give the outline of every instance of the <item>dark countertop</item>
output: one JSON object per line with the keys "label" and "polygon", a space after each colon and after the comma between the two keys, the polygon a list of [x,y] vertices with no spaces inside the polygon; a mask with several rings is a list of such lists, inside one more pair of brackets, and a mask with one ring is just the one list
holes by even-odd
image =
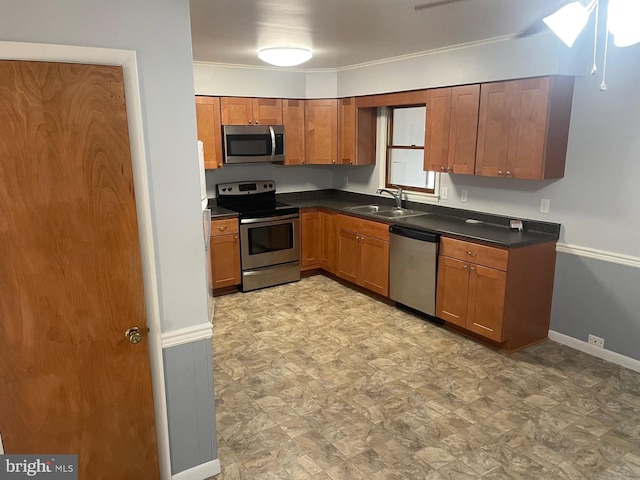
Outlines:
{"label": "dark countertop", "polygon": [[[559,238],[560,224],[523,219],[524,231],[520,232],[509,228],[509,220],[515,217],[508,217],[414,202],[407,202],[406,208],[423,211],[429,214],[419,216],[396,219],[384,219],[373,214],[350,211],[350,207],[372,204],[395,206],[394,200],[382,197],[335,190],[323,190],[319,191],[279,194],[277,200],[302,208],[325,208],[358,217],[389,224],[401,225],[444,235],[500,247],[515,248],[549,242],[556,242]],[[479,221],[483,223],[466,223],[469,218]]]}
{"label": "dark countertop", "polygon": [[212,220],[228,218],[238,217],[238,213],[215,205],[215,199],[209,199],[207,208],[211,210],[211,216]]}

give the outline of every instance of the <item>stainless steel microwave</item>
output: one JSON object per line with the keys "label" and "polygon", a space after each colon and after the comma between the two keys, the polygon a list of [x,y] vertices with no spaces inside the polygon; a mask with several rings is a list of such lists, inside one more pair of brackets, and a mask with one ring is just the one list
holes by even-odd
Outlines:
{"label": "stainless steel microwave", "polygon": [[261,163],[265,162],[278,163],[283,163],[285,159],[284,134],[284,126],[268,126],[258,125],[228,126],[223,126],[223,139],[224,163],[232,164],[249,163]]}

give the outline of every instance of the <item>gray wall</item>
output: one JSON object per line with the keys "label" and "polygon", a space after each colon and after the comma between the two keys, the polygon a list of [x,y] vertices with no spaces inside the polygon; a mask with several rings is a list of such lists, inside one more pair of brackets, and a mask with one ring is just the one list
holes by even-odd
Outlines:
{"label": "gray wall", "polygon": [[215,424],[214,391],[212,355],[212,343],[208,338],[200,341],[163,349],[170,439],[171,461],[173,474],[189,469],[208,462],[217,458],[217,446]]}

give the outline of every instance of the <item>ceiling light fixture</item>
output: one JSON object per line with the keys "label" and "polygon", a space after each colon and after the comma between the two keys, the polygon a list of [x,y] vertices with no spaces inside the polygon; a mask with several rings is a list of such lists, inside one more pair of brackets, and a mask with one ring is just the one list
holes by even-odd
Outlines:
{"label": "ceiling light fixture", "polygon": [[[640,0],[609,0],[607,11],[607,29],[604,42],[603,77],[599,88],[603,91],[608,90],[605,80],[609,38],[610,33],[613,37],[614,46],[626,47],[640,42]],[[596,72],[596,58],[599,14],[599,0],[575,0],[568,3],[552,14],[543,19],[544,23],[566,44],[571,47],[588,22],[591,13],[595,10],[594,61],[591,72],[593,76]]]}
{"label": "ceiling light fixture", "polygon": [[258,51],[258,57],[262,60],[272,65],[286,67],[299,65],[307,61],[312,58],[312,53],[310,49],[287,47],[276,47],[274,48],[266,48]]}

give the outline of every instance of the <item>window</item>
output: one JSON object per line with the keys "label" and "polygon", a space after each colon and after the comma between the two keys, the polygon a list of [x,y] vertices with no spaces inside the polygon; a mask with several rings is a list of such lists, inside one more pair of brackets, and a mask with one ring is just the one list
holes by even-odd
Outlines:
{"label": "window", "polygon": [[426,106],[418,106],[416,107],[395,107],[390,109],[389,122],[389,128],[387,137],[386,168],[385,187],[395,187],[399,186],[407,190],[429,193],[434,193],[435,187],[435,173],[423,171]]}

